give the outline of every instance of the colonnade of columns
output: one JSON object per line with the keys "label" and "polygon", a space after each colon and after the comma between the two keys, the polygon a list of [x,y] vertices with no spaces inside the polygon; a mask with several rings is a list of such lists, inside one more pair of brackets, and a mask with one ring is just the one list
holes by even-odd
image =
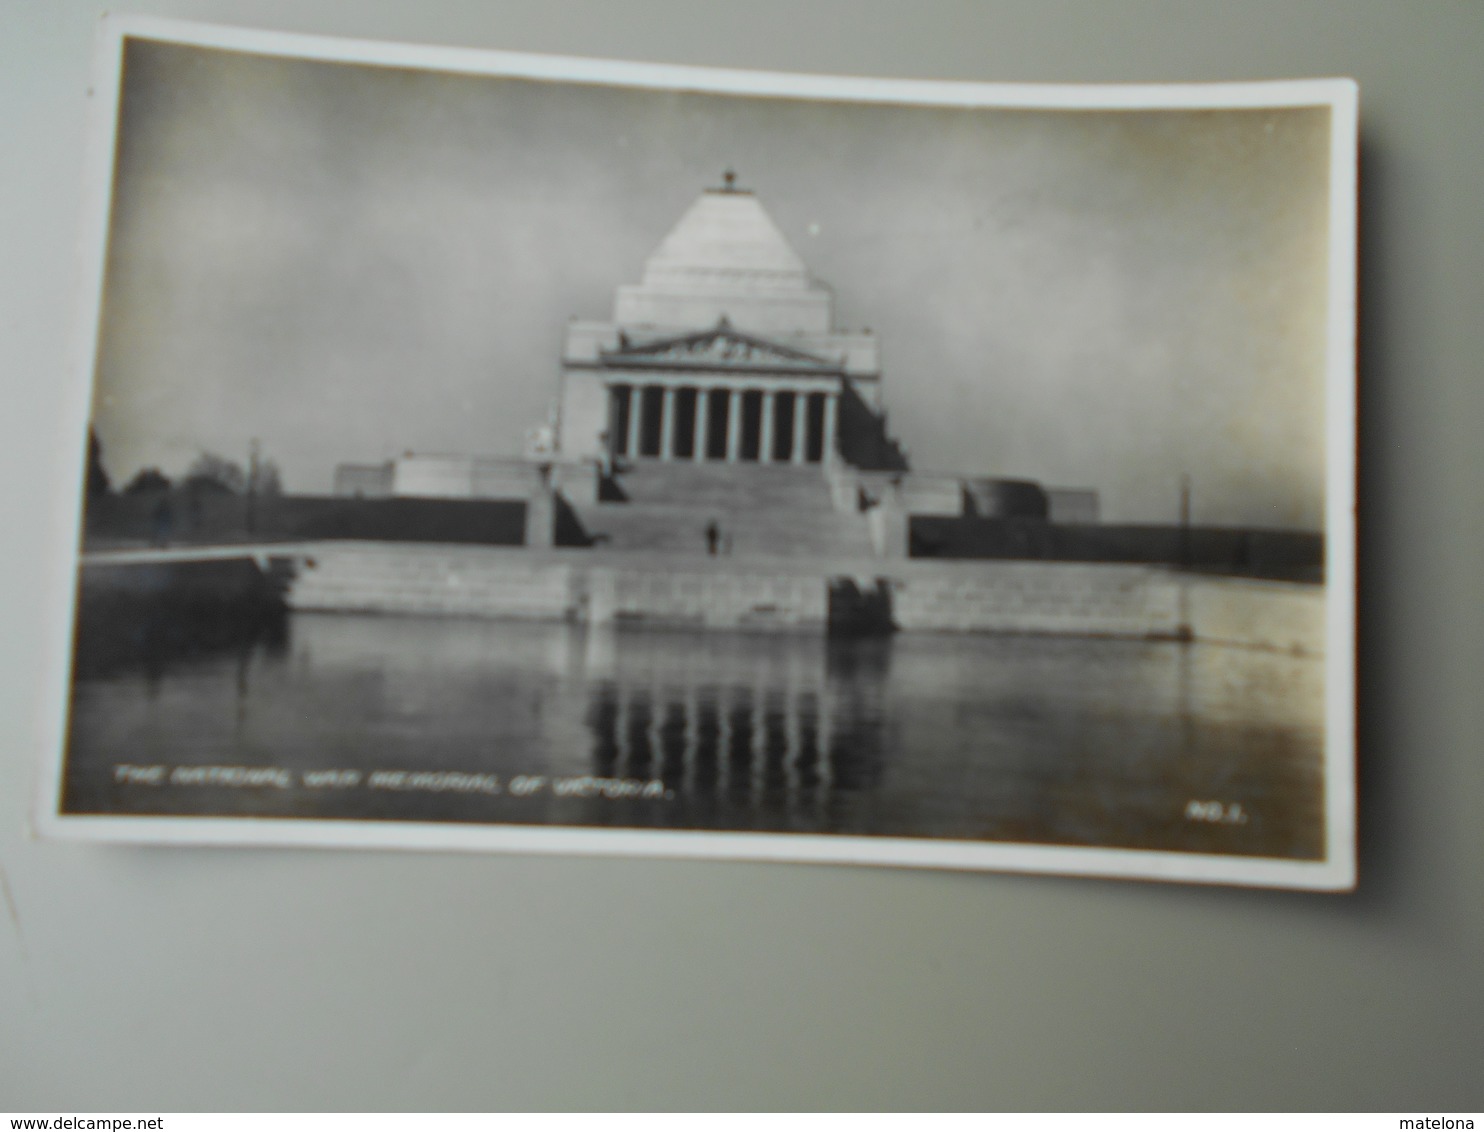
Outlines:
{"label": "colonnade of columns", "polygon": [[610,437],[614,455],[675,460],[806,464],[828,462],[835,452],[838,427],[838,393],[754,386],[699,386],[636,384],[610,384]]}

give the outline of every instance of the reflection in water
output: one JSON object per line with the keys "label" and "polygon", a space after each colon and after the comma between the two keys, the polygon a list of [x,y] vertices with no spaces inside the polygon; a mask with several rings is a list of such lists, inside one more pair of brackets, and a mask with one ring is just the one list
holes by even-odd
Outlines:
{"label": "reflection in water", "polygon": [[811,638],[628,631],[613,638],[618,651],[602,650],[608,667],[585,672],[586,724],[591,731],[592,773],[611,778],[660,779],[673,803],[671,810],[692,815],[686,824],[732,828],[828,829],[832,821],[831,801],[844,793],[871,789],[881,777],[883,724],[881,710],[890,644],[879,639],[836,641]]}
{"label": "reflection in water", "polygon": [[222,601],[217,593],[197,595],[172,584],[168,577],[133,593],[119,588],[80,589],[74,668],[79,679],[94,679],[132,671],[144,672],[153,679],[192,660],[231,654],[245,660],[261,647],[271,655],[282,655],[287,645],[287,612],[251,565],[228,562],[218,574],[243,564],[251,582],[262,592],[249,592],[245,584],[239,601]]}
{"label": "reflection in water", "polygon": [[830,694],[827,685],[781,688],[712,682],[656,687],[605,679],[592,685],[586,720],[593,733],[593,772],[604,777],[660,778],[670,792],[688,799],[724,799],[731,805],[796,816],[806,813],[822,815],[832,791],[866,789],[879,778],[880,722],[867,713],[852,714],[837,728],[828,709]]}
{"label": "reflection in water", "polygon": [[[1322,852],[1322,663],[1275,654],[1158,642],[950,635],[834,640],[798,635],[694,633],[427,619],[295,614],[280,630],[111,664],[78,668],[65,804],[76,811],[245,814],[877,834],[1104,845],[1308,857]],[[618,798],[537,790],[526,795],[369,789],[364,779],[377,770],[444,771],[501,778],[582,776],[663,783],[662,796]],[[116,781],[115,764],[231,765],[362,772],[358,787],[335,790],[150,787]],[[1191,800],[1240,805],[1241,824],[1191,821]]]}

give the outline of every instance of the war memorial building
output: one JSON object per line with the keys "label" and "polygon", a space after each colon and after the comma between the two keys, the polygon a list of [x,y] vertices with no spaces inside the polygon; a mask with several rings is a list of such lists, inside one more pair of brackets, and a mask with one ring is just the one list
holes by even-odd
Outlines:
{"label": "war memorial building", "polygon": [[730,172],[722,187],[703,192],[647,261],[641,282],[618,287],[612,322],[573,321],[563,350],[559,450],[567,458],[684,460],[694,462],[828,464],[845,452],[872,464],[871,437],[841,432],[843,397],[852,396],[872,416],[881,413],[879,351],[870,332],[846,333],[835,330],[832,293],[814,281],[753,193],[736,187]]}
{"label": "war memorial building", "polygon": [[[1002,515],[1015,508],[1004,481],[909,473],[906,455],[888,433],[878,341],[869,329],[845,331],[836,327],[832,291],[814,279],[757,197],[728,171],[721,185],[704,190],[646,261],[639,282],[619,285],[609,321],[574,319],[566,327],[558,392],[549,422],[532,430],[525,453],[517,458],[406,454],[379,466],[342,465],[336,472],[337,495],[537,500],[544,490],[555,491],[596,544],[617,550],[696,550],[701,529],[724,522],[723,547],[741,552],[895,557],[907,554],[909,516]],[[1043,491],[1029,486],[1032,515],[1095,522],[1097,498],[1093,491]]]}

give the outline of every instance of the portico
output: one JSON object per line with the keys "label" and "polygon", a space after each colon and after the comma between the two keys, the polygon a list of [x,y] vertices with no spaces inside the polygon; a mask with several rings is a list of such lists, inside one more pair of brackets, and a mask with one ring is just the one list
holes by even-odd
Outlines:
{"label": "portico", "polygon": [[617,349],[601,351],[597,362],[607,394],[607,433],[611,458],[827,465],[837,451],[838,402],[843,376],[838,363],[734,330],[723,320],[709,332],[637,343],[624,334]]}
{"label": "portico", "polygon": [[805,385],[750,386],[719,382],[657,380],[658,375],[649,375],[644,381],[609,384],[609,431],[613,457],[670,460],[811,464],[827,463],[835,451],[838,393]]}

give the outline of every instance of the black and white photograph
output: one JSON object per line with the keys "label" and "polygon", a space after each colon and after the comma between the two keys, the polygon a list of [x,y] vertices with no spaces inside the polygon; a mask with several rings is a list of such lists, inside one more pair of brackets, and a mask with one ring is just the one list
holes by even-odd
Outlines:
{"label": "black and white photograph", "polygon": [[672,855],[1028,871],[1319,889],[1354,885],[1355,89],[1344,79],[1187,86],[1014,86],[769,74],[341,41],[110,18],[100,42],[78,385],[78,545],[71,641],[39,812],[46,833],[99,840]]}

